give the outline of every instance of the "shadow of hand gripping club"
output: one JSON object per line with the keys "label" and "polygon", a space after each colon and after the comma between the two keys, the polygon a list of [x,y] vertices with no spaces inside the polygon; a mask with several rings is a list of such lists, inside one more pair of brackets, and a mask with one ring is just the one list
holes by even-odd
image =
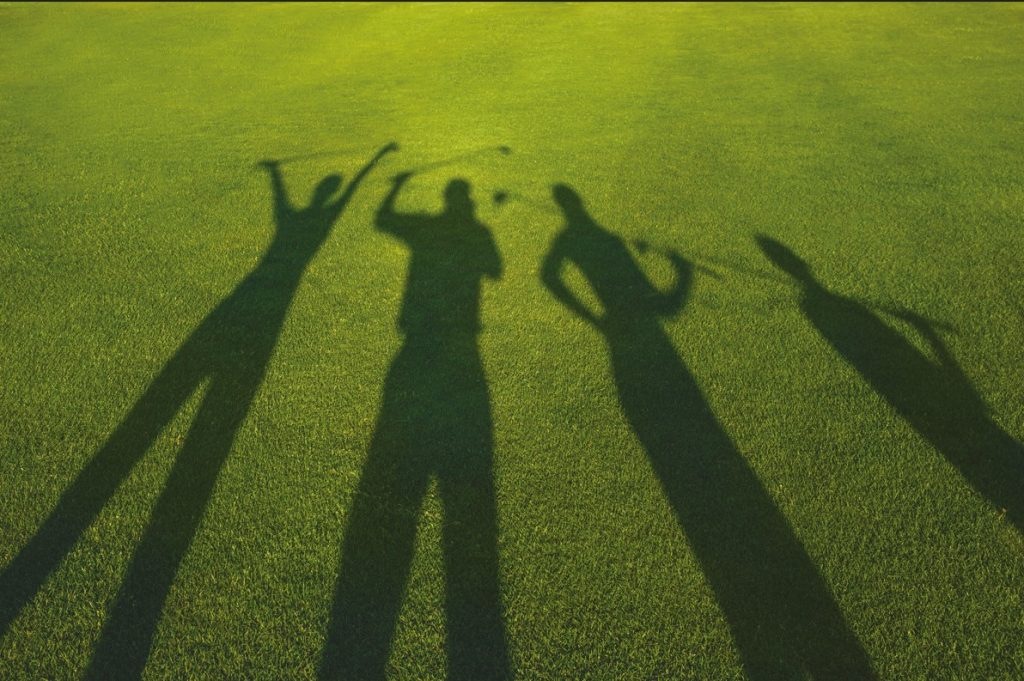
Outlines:
{"label": "shadow of hand gripping club", "polygon": [[333,606],[319,673],[322,679],[383,679],[410,568],[419,511],[431,477],[436,477],[444,515],[442,537],[446,581],[445,598],[449,679],[505,679],[509,672],[498,572],[496,503],[492,469],[493,448],[492,422],[488,391],[477,343],[480,326],[480,298],[482,278],[499,279],[503,263],[488,229],[476,219],[467,182],[455,179],[447,185],[444,210],[436,215],[400,214],[393,209],[396,197],[410,175],[399,175],[377,214],[376,228],[403,241],[412,252],[399,321],[405,339],[387,374],[378,420],[346,528]]}
{"label": "shadow of hand gripping club", "polygon": [[277,163],[263,162],[272,182],[276,229],[271,245],[253,271],[204,319],[170,359],[103,446],[77,476],[38,531],[0,575],[0,633],[4,631],[67,554],[182,405],[207,380],[205,394],[131,561],[98,643],[87,676],[95,679],[138,678],[142,673],[165,600],[179,566],[195,534],[219,472],[265,372],[288,309],[304,271],[361,182],[383,155],[397,147],[388,145],[363,167],[335,201],[330,198],[342,186],[339,175],[328,176],[316,187],[309,207],[296,210],[288,201]]}
{"label": "shadow of hand gripping club", "polygon": [[[827,586],[780,511],[712,413],[698,385],[661,327],[660,319],[675,315],[684,305],[691,279],[692,265],[673,252],[668,254],[678,277],[673,289],[661,293],[649,282],[620,238],[596,223],[587,212],[580,197],[568,186],[556,185],[553,196],[565,215],[566,226],[556,237],[541,269],[541,280],[562,304],[600,330],[606,341],[622,410],[649,458],[664,493],[701,566],[727,620],[745,668],[750,678],[874,679],[868,658],[844,619]],[[561,274],[566,263],[577,265],[603,306],[603,316],[595,314],[570,291]]]}
{"label": "shadow of hand gripping club", "polygon": [[814,277],[808,264],[782,243],[763,235],[757,237],[757,243],[770,261],[793,278],[801,288],[800,306],[804,316],[845,361],[915,429],[953,464],[970,484],[996,507],[1005,510],[1008,520],[1024,534],[1024,447],[994,422],[984,402],[958,364],[930,321],[905,309],[892,312],[913,326],[929,346],[937,359],[931,359],[864,305],[852,299],[828,291]]}

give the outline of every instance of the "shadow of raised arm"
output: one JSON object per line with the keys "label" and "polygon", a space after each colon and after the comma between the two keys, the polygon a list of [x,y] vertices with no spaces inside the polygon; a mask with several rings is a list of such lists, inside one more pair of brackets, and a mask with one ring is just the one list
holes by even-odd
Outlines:
{"label": "shadow of raised arm", "polygon": [[924,316],[906,308],[893,308],[886,310],[892,315],[909,323],[924,339],[935,354],[941,366],[966,394],[976,395],[973,385],[949,350],[936,328],[936,324]]}
{"label": "shadow of raised arm", "polygon": [[429,217],[419,213],[400,213],[395,210],[395,205],[398,195],[414,173],[410,172],[402,172],[392,178],[392,186],[378,208],[374,223],[377,230],[402,239],[410,238],[415,227],[424,223]]}
{"label": "shadow of raised arm", "polygon": [[562,276],[563,265],[572,260],[566,251],[564,236],[560,235],[555,240],[544,259],[541,269],[540,277],[544,285],[558,301],[575,314],[596,327],[601,327],[601,319],[590,310],[567,286]]}
{"label": "shadow of raised arm", "polygon": [[380,160],[389,153],[397,151],[400,148],[396,142],[391,142],[380,149],[356,174],[336,201],[329,206],[329,210],[332,216],[335,217],[340,214],[362,182],[369,173]]}
{"label": "shadow of raised arm", "polygon": [[280,170],[280,165],[278,161],[269,159],[265,159],[257,163],[257,166],[267,171],[271,182],[273,198],[273,202],[275,218],[280,222],[280,218],[285,215],[294,212],[294,208],[289,199]]}
{"label": "shadow of raised arm", "polygon": [[684,306],[686,299],[686,295],[691,285],[693,276],[693,266],[674,250],[668,250],[666,255],[673,267],[675,276],[675,282],[669,290],[662,292],[657,292],[652,302],[652,311],[659,316],[664,317],[674,316]]}

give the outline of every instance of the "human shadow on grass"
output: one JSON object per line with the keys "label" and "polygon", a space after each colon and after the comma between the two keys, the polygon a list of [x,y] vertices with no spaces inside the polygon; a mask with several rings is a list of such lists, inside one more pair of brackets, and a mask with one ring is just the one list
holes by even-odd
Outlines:
{"label": "human shadow on grass", "polygon": [[[674,316],[685,306],[694,266],[673,251],[666,252],[677,276],[673,287],[661,292],[649,282],[621,238],[596,223],[575,191],[564,185],[554,186],[554,199],[563,212],[567,224],[554,240],[540,270],[543,283],[560,302],[604,335],[623,413],[644,448],[669,503],[722,609],[749,677],[759,679],[794,678],[840,679],[874,678],[869,659],[846,622],[827,585],[781,512],[712,412],[698,384],[662,328],[660,320]],[[568,288],[562,269],[572,263],[584,276],[603,308],[603,313],[593,311]]]}
{"label": "human shadow on grass", "polygon": [[800,286],[800,307],[807,320],[850,366],[916,430],[952,463],[975,489],[1006,516],[1019,532],[1024,532],[1024,447],[994,422],[986,405],[946,346],[934,324],[923,316],[904,309],[888,310],[892,315],[909,323],[927,344],[934,356],[930,358],[863,304],[853,299],[828,291],[813,275],[809,265],[783,244],[767,236],[760,235],[755,239],[765,255]]}
{"label": "human shadow on grass", "polygon": [[276,229],[273,240],[259,263],[186,339],[107,440],[64,493],[38,531],[0,575],[0,633],[4,631],[70,551],[190,395],[206,384],[204,396],[135,551],[106,621],[86,676],[94,679],[136,678],[142,675],[163,606],[180,563],[189,548],[214,489],[216,478],[264,375],[291,302],[305,270],[366,175],[394,145],[388,145],[362,168],[336,200],[331,198],[343,185],[339,175],[328,176],[317,185],[308,208],[296,209],[289,202],[277,163],[263,162],[272,183]]}
{"label": "human shadow on grass", "polygon": [[404,242],[412,253],[399,320],[404,339],[385,380],[381,407],[344,536],[332,611],[319,672],[321,679],[384,679],[390,650],[409,574],[420,507],[431,479],[435,477],[443,509],[442,544],[446,580],[445,597],[449,679],[501,679],[510,676],[499,582],[496,505],[492,466],[494,440],[489,395],[478,346],[482,278],[500,279],[503,265],[489,229],[476,218],[468,182],[456,178],[446,186],[444,209],[437,215],[396,213],[395,200],[411,174],[398,175],[377,213],[377,229]]}

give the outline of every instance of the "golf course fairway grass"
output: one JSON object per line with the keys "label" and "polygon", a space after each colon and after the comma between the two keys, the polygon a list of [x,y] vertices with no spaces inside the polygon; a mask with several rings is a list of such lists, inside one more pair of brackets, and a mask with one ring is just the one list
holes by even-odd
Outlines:
{"label": "golf course fairway grass", "polygon": [[523,679],[1007,679],[1024,677],[1024,11],[1022,5],[646,5],[638,4],[54,5],[2,3],[0,32],[0,678]]}

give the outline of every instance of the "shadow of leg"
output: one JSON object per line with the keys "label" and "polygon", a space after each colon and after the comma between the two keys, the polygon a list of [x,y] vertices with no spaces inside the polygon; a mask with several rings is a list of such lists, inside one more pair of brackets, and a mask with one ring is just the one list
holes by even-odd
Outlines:
{"label": "shadow of leg", "polygon": [[867,655],[846,622],[828,586],[778,507],[715,417],[696,382],[662,331],[654,326],[612,339],[612,359],[622,407],[647,454],[668,500],[718,600],[732,632],[748,675],[752,678],[870,679],[875,677]]}
{"label": "shadow of leg", "polygon": [[332,610],[319,672],[319,679],[358,679],[370,681],[384,678],[392,639],[403,598],[413,555],[418,515],[428,480],[426,469],[409,470],[412,464],[402,459],[403,451],[378,441],[372,447],[354,502],[344,539]]}
{"label": "shadow of leg", "polygon": [[179,566],[191,544],[212,494],[218,474],[242,422],[259,381],[232,382],[217,378],[211,385],[201,404],[185,442],[175,462],[155,507],[149,524],[135,552],[105,626],[86,677],[99,680],[141,678],[159,620]]}
{"label": "shadow of leg", "polygon": [[447,642],[450,679],[507,679],[510,674],[500,589],[497,538],[496,500],[490,470],[490,455],[481,453],[487,460],[479,475],[440,480],[440,488],[444,509],[443,543],[446,575]]}
{"label": "shadow of leg", "polygon": [[[1014,526],[1018,532],[1024,534],[1024,445],[1007,433],[987,415],[975,415],[973,419],[954,414],[946,423],[937,423],[929,428],[917,428],[961,473],[968,482],[999,511],[1005,513],[1006,520]],[[944,434],[942,430],[956,431]]]}
{"label": "shadow of leg", "polygon": [[189,396],[196,390],[205,373],[205,367],[194,341],[190,339],[167,363],[99,451],[92,458],[62,495],[53,511],[31,539],[0,575],[0,638],[4,634],[19,612],[35,595],[47,578],[57,567],[92,522]]}

